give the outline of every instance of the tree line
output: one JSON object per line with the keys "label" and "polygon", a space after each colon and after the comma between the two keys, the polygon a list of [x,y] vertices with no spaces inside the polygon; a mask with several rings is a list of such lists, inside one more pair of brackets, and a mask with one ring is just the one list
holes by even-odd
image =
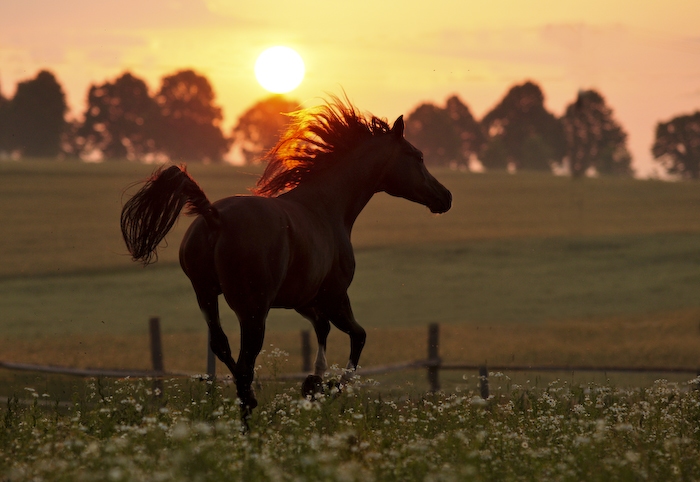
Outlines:
{"label": "tree line", "polygon": [[[407,134],[433,163],[469,166],[476,158],[486,170],[523,170],[550,171],[555,167],[567,166],[573,177],[580,177],[593,168],[601,174],[632,175],[631,158],[626,146],[627,135],[613,117],[612,112],[601,95],[593,90],[581,91],[562,117],[558,118],[545,109],[542,89],[533,82],[528,81],[509,90],[501,101],[479,121],[474,118],[469,109],[456,95],[448,98],[444,108],[431,104],[422,104],[409,115],[406,128]],[[435,142],[439,135],[440,143]]]}
{"label": "tree line", "polygon": [[214,91],[207,78],[191,70],[183,70],[162,78],[159,90],[152,96],[145,82],[128,72],[115,79],[89,88],[86,107],[82,121],[66,121],[67,107],[64,92],[53,74],[42,70],[35,78],[18,84],[15,96],[11,99],[0,98],[0,151],[27,157],[55,157],[61,155],[110,159],[144,160],[161,157],[176,160],[205,160],[219,163],[230,148],[230,139],[222,133],[221,124],[223,118],[222,109],[216,105]]}
{"label": "tree line", "polygon": [[[86,158],[141,160],[156,159],[220,162],[233,146],[246,163],[254,163],[273,145],[288,119],[284,114],[298,109],[298,102],[275,95],[257,102],[242,114],[229,135],[224,134],[221,125],[223,114],[216,102],[214,90],[206,77],[192,70],[183,70],[162,77],[160,88],[152,95],[145,81],[127,72],[115,79],[89,88],[86,109],[80,121],[66,121],[67,105],[61,85],[51,72],[41,70],[34,79],[19,83],[12,100],[0,96],[0,152],[29,157],[72,156]],[[596,90],[581,90],[560,118],[546,110],[543,91],[535,82],[527,81],[509,89],[501,101],[480,120],[475,118],[466,104],[456,95],[449,97],[443,107],[428,102],[417,106],[406,118],[406,137],[424,153],[426,163],[467,169],[479,164],[486,170],[525,170],[546,171],[565,168],[576,178],[592,171],[609,175],[628,176],[633,174],[625,129],[614,119],[613,110]],[[668,173],[691,179],[700,179],[700,111],[658,123],[652,151],[654,158]]]}

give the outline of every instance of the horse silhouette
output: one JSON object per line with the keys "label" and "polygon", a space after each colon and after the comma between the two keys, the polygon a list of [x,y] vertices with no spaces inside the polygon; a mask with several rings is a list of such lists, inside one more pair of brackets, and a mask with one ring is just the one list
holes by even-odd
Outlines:
{"label": "horse silhouette", "polygon": [[[266,319],[271,308],[294,309],[312,323],[319,344],[314,370],[304,383],[305,394],[319,386],[327,365],[325,351],[331,323],[350,337],[350,354],[347,368],[351,371],[357,367],[367,334],[355,319],[347,293],[356,268],[350,234],[355,220],[375,193],[383,192],[424,205],[433,213],[444,213],[451,208],[452,194],[427,171],[421,153],[403,137],[404,123],[401,115],[391,127],[382,119],[361,113],[349,102],[333,97],[325,105],[291,114],[291,125],[264,159],[268,164],[252,196],[233,196],[211,203],[182,165],[158,169],[139,191],[124,204],[121,217],[122,234],[133,259],[148,264],[157,259],[156,249],[185,207],[189,214],[197,215],[185,235],[179,252],[181,267],[190,280],[209,329],[211,350],[230,370],[234,377],[244,423],[257,403],[252,387],[255,362],[263,344]],[[234,360],[228,340],[220,324],[218,298],[221,293],[239,319],[241,340],[238,358]]]}

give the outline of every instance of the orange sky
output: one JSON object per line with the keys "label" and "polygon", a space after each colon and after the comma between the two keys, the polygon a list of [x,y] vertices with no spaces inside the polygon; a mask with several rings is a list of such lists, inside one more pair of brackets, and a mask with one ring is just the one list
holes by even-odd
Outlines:
{"label": "orange sky", "polygon": [[126,69],[145,79],[154,90],[162,76],[190,66],[206,75],[213,84],[224,112],[227,131],[246,108],[266,95],[252,74],[256,56],[266,47],[282,43],[298,50],[307,64],[307,78],[290,97],[312,104],[327,92],[339,93],[343,88],[358,107],[391,120],[425,101],[440,103],[456,92],[479,119],[492,108],[512,85],[532,78],[544,89],[547,107],[559,116],[581,87],[599,89],[629,134],[629,145],[639,174],[648,175],[655,169],[649,152],[656,122],[700,109],[700,2],[672,0],[543,1],[495,0],[488,2],[433,0],[327,2],[263,0],[240,2],[220,0],[125,0],[105,2],[82,0],[10,0],[0,3],[0,87],[4,95],[12,96],[17,82],[34,77],[41,67],[54,71],[66,91],[73,115],[81,115],[89,84],[112,80]]}

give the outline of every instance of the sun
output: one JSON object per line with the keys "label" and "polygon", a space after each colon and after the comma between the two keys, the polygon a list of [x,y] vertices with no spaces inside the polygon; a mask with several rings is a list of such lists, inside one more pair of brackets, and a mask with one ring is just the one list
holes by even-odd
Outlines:
{"label": "sun", "polygon": [[260,85],[267,91],[280,94],[290,92],[300,85],[304,77],[305,71],[305,65],[300,55],[294,50],[285,46],[276,46],[267,49],[259,55],[255,64],[255,75]]}

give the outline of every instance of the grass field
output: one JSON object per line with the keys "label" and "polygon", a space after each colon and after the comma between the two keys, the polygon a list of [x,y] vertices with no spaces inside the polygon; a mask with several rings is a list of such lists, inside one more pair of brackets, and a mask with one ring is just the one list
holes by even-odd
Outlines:
{"label": "grass field", "polygon": [[[447,325],[443,356],[464,362],[564,362],[584,359],[589,363],[698,365],[694,356],[700,315],[700,190],[696,184],[600,178],[577,181],[545,175],[468,174],[438,170],[437,175],[454,193],[454,207],[446,216],[431,216],[424,207],[378,194],[360,217],[353,233],[358,269],[351,291],[356,316],[370,332],[364,364],[380,363],[425,357],[425,326],[431,321]],[[6,360],[86,366],[147,367],[146,321],[152,314],[162,317],[168,368],[198,371],[203,363],[205,329],[188,282],[175,262],[178,244],[190,219],[182,218],[155,266],[144,269],[130,261],[121,242],[118,220],[125,188],[149,174],[154,167],[128,163],[98,164],[37,162],[0,163],[0,218],[3,261],[0,265],[0,348]],[[260,174],[260,169],[194,165],[189,169],[211,199],[246,191]],[[299,329],[309,327],[295,312],[274,311],[269,322],[270,341],[297,356]],[[331,339],[331,359],[342,364],[347,354],[347,339],[335,332]],[[223,309],[224,323],[234,338],[237,330],[232,312]],[[299,363],[290,360],[289,370],[296,371]],[[390,349],[380,340],[394,338]]]}
{"label": "grass field", "polygon": [[645,389],[622,389],[607,385],[572,386],[561,381],[536,388],[529,384],[516,385],[503,375],[493,375],[503,387],[486,402],[473,394],[474,378],[466,378],[455,392],[429,395],[405,394],[395,399],[375,390],[369,380],[351,385],[342,392],[308,400],[300,399],[296,387],[261,390],[262,405],[250,421],[251,431],[243,434],[231,387],[190,380],[165,381],[163,396],[154,400],[151,384],[145,381],[92,382],[73,395],[73,404],[67,407],[41,405],[52,398],[39,387],[26,387],[23,395],[32,401],[27,405],[12,397],[0,414],[0,474],[12,481],[48,480],[57,481],[181,481],[202,480],[290,481],[307,480],[348,481],[453,481],[553,480],[574,481],[697,480],[700,475],[700,441],[697,428],[700,418],[697,379],[688,384],[656,383]]}
{"label": "grass field", "polygon": [[[267,381],[257,387],[260,404],[250,421],[251,433],[242,434],[233,385],[183,378],[165,380],[163,397],[155,398],[150,380],[93,380],[5,371],[0,372],[0,480],[81,480],[363,480],[697,480],[700,476],[700,392],[688,376],[563,373],[490,373],[491,399],[479,398],[477,373],[440,372],[444,393],[428,394],[424,369],[369,378],[359,377],[340,394],[330,393],[312,401],[300,399],[298,385]],[[367,366],[426,358],[426,324],[441,323],[440,354],[444,361],[496,365],[552,365],[699,366],[700,320],[700,192],[696,184],[610,179],[571,180],[542,175],[466,174],[444,170],[436,174],[454,193],[454,207],[446,216],[431,216],[424,208],[380,194],[359,218],[354,233],[358,270],[351,291],[356,316],[368,330],[368,341],[360,364]],[[176,263],[177,247],[189,220],[184,217],[171,235],[158,264],[144,269],[128,260],[117,225],[124,189],[153,168],[134,164],[23,163],[0,163],[0,330],[0,358],[10,361],[88,367],[150,368],[146,323],[151,315],[161,316],[166,369],[202,373],[205,368],[206,332],[188,283]],[[293,312],[273,312],[257,374],[269,375],[300,370],[299,330],[309,326]],[[260,170],[194,165],[189,169],[212,199],[247,191]],[[329,338],[329,362],[343,366],[348,354],[348,339],[335,329]],[[231,310],[223,309],[223,322],[235,347],[239,342]]]}

